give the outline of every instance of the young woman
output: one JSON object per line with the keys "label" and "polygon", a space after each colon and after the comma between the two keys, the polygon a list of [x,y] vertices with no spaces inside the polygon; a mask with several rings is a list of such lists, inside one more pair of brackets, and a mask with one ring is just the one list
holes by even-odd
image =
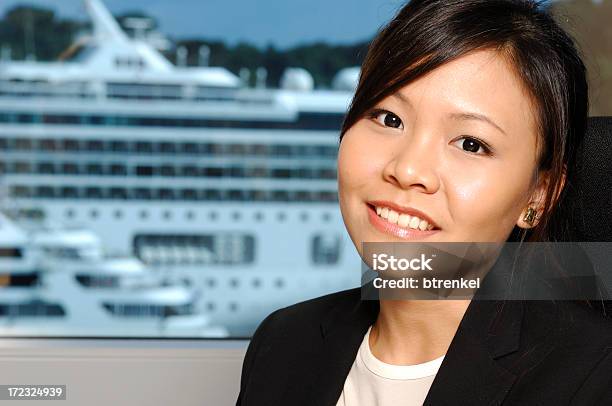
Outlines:
{"label": "young woman", "polygon": [[[560,231],[570,228],[569,202],[563,200],[565,187],[572,179],[577,147],[585,132],[588,102],[585,68],[570,37],[535,2],[504,0],[411,0],[372,42],[362,69],[359,85],[342,128],[338,161],[339,201],[346,228],[360,256],[363,241],[496,242],[519,240],[543,241],[562,238]],[[303,302],[274,312],[263,321],[252,338],[244,361],[238,405],[301,405],[326,406],[452,404],[592,404],[612,398],[612,325],[600,313],[577,304],[542,301],[396,300],[362,301],[359,288]]]}

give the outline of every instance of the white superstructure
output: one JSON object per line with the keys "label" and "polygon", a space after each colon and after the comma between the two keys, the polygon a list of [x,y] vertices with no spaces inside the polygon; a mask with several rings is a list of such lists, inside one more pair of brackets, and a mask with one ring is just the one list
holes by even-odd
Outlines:
{"label": "white superstructure", "polygon": [[43,221],[28,221],[12,218],[0,212],[0,306],[0,336],[97,336],[214,337],[228,337],[228,332],[224,327],[211,325],[209,318],[196,310],[200,292],[196,288],[168,281],[133,257],[109,258],[104,256],[99,239],[88,230],[62,228]]}
{"label": "white superstructure", "polygon": [[127,37],[99,0],[85,1],[93,23],[93,35],[75,47],[71,58],[58,62],[9,61],[0,64],[0,186],[5,205],[70,226],[81,226],[98,235],[107,256],[135,256],[169,279],[188,282],[201,289],[198,311],[237,334],[246,333],[275,307],[344,288],[358,286],[360,262],[345,231],[337,204],[336,157],[340,124],[352,94],[345,74],[337,91],[311,90],[306,71],[294,70],[288,73],[286,89],[246,88],[241,79],[222,67],[175,67],[146,42]]}

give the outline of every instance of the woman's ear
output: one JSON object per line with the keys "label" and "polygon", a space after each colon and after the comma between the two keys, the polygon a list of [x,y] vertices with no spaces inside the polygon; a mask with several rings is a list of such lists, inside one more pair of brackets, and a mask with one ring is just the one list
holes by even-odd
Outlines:
{"label": "woman's ear", "polygon": [[[527,205],[522,211],[516,223],[518,227],[528,229],[537,226],[541,217],[544,214],[547,194],[550,193],[549,188],[551,180],[551,175],[549,170],[538,174],[538,179],[537,184],[531,195]],[[560,196],[565,186],[566,176],[566,167],[564,166],[559,184],[560,184],[554,198],[550,204],[552,208],[557,204]]]}

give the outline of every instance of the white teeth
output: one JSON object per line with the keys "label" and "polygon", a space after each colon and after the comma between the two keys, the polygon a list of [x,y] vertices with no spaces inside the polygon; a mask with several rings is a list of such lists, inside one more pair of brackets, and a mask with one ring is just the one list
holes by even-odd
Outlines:
{"label": "white teeth", "polygon": [[403,214],[399,216],[399,219],[397,224],[401,227],[407,227],[410,221],[410,216],[406,214]]}
{"label": "white teeth", "polygon": [[396,212],[392,210],[390,210],[389,213],[387,220],[392,223],[397,223],[397,221],[399,217],[399,213]]}
{"label": "white teeth", "polygon": [[416,229],[423,231],[427,230],[431,230],[435,227],[430,224],[425,220],[423,220],[415,216],[411,216],[406,214],[401,214],[397,212],[386,207],[376,207],[376,214],[385,219],[391,223],[398,224],[400,227]]}

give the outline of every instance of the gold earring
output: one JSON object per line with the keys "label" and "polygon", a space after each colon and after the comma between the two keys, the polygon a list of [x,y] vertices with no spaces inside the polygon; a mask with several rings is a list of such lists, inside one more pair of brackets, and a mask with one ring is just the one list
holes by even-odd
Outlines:
{"label": "gold earring", "polygon": [[527,223],[531,226],[533,226],[533,223],[536,218],[536,213],[537,213],[535,209],[531,207],[529,207],[524,217],[523,216],[523,221]]}

